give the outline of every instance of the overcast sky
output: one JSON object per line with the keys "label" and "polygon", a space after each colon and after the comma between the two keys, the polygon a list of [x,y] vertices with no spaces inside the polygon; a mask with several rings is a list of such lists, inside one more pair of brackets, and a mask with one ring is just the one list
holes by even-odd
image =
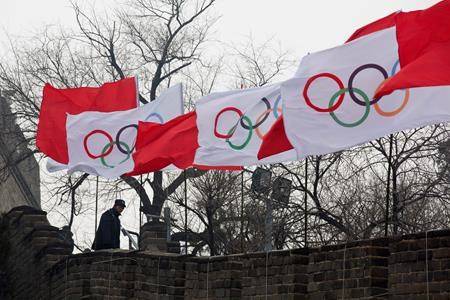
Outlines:
{"label": "overcast sky", "polygon": [[[321,50],[341,44],[359,27],[393,12],[399,10],[407,11],[426,8],[438,2],[437,0],[317,0],[310,1],[297,0],[218,0],[213,12],[221,17],[214,29],[213,38],[229,44],[233,43],[238,44],[244,41],[250,34],[257,43],[272,38],[278,41],[284,50],[290,50],[298,60],[307,53]],[[7,36],[27,36],[45,25],[54,24],[59,24],[69,28],[76,28],[75,19],[68,0],[0,0],[0,43],[7,43]],[[92,237],[93,231],[93,219],[92,215],[85,218],[77,218],[75,222],[75,230],[80,229],[78,240]],[[127,227],[137,230],[136,213],[139,205],[130,205],[125,212],[123,222]],[[107,10],[118,1],[110,0],[83,0],[99,10]],[[2,47],[0,53],[4,53],[6,48]],[[102,204],[100,209],[104,209],[106,204]]]}
{"label": "overcast sky", "polygon": [[[312,52],[335,46],[343,42],[356,29],[361,26],[395,11],[400,10],[406,11],[425,8],[439,2],[435,0],[316,0],[311,1],[297,0],[217,0],[214,10],[216,14],[221,16],[220,21],[216,24],[214,37],[228,43],[237,43],[250,34],[258,41],[262,41],[272,37],[280,41],[282,47],[287,50],[291,50],[299,58],[308,52]],[[5,33],[13,35],[25,35],[46,24],[61,24],[68,27],[75,27],[75,20],[68,0],[0,0],[0,27],[2,31],[0,35],[0,41],[6,41]],[[99,10],[106,9],[126,0],[79,0],[94,6]]]}

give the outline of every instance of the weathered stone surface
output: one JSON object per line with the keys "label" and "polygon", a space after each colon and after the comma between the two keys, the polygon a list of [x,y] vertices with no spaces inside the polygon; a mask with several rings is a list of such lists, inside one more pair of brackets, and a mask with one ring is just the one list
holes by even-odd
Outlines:
{"label": "weathered stone surface", "polygon": [[[16,114],[11,112],[9,95],[3,95],[0,89],[0,112],[1,116],[0,121],[0,168],[2,168],[2,179],[0,183],[0,213],[4,213],[20,205],[28,205],[40,208],[40,183],[39,166],[34,156],[28,148],[26,140],[19,126],[17,125]],[[21,161],[15,165],[10,163],[15,161]]]}
{"label": "weathered stone surface", "polygon": [[8,213],[6,234],[9,238],[10,250],[0,272],[0,285],[7,293],[0,294],[5,299],[222,299],[419,299],[450,299],[450,231],[439,231],[393,238],[351,242],[343,245],[335,245],[313,249],[301,249],[236,255],[220,257],[192,257],[164,252],[168,245],[160,222],[144,226],[148,231],[142,237],[141,244],[147,242],[150,246],[144,251],[101,251],[71,255],[67,243],[59,238],[58,229],[49,225],[44,212],[34,209],[20,208]]}

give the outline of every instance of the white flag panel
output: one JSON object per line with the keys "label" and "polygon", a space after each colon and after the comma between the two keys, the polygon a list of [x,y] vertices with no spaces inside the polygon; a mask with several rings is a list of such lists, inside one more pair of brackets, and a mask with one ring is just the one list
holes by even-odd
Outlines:
{"label": "white flag panel", "polygon": [[106,113],[96,112],[86,112],[76,115],[68,115],[66,126],[69,156],[68,173],[78,171],[110,178],[115,178],[133,170],[134,166],[132,155],[134,151],[137,132],[137,125],[139,121],[146,121],[160,123],[164,123],[182,114],[183,110],[182,90],[179,84],[165,91],[154,101],[132,110]]}
{"label": "white flag panel", "polygon": [[371,34],[344,45],[309,55],[303,59],[295,78],[282,84],[282,93],[284,109],[284,124],[287,137],[296,150],[298,159],[311,155],[327,154],[348,148],[402,130],[448,121],[450,116],[450,87],[417,88],[399,91],[379,99],[373,99],[373,95],[383,82],[400,70],[395,28],[391,28]]}
{"label": "white flag panel", "polygon": [[295,158],[295,151],[290,151],[258,161],[257,155],[264,136],[273,124],[282,114],[281,106],[282,102],[280,91],[280,83],[268,86],[211,94],[199,100],[196,105],[197,117],[197,125],[199,132],[198,142],[200,146],[196,153],[195,164],[210,166],[244,166],[265,164],[277,161],[291,160]]}

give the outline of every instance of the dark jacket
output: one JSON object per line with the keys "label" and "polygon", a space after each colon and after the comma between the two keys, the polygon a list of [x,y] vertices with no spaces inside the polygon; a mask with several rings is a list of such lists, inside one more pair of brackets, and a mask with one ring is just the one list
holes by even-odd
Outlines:
{"label": "dark jacket", "polygon": [[95,250],[107,249],[120,248],[120,227],[119,213],[113,208],[112,208],[102,214],[98,228],[96,233],[94,242],[91,248]]}

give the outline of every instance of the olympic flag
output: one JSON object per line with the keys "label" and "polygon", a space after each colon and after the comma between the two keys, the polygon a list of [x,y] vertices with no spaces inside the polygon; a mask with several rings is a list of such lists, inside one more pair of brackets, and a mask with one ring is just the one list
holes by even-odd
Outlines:
{"label": "olympic flag", "polygon": [[261,87],[210,94],[199,100],[196,104],[198,135],[198,141],[199,147],[196,152],[194,164],[199,166],[218,167],[256,165],[270,163],[274,161],[295,159],[295,151],[282,153],[276,156],[261,160],[256,157],[264,135],[281,115],[281,106],[282,100],[280,92],[280,83]]}
{"label": "olympic flag", "polygon": [[67,114],[76,114],[88,111],[99,111],[103,112],[120,111],[136,108],[138,103],[137,86],[135,78],[126,78],[119,81],[110,83],[106,83],[100,87],[87,87],[60,89],[55,88],[49,84],[46,84],[43,90],[43,98],[40,111],[36,140],[36,145],[44,154],[58,162],[64,164],[68,164],[68,157],[65,126]]}
{"label": "olympic flag", "polygon": [[[331,118],[339,124],[342,115],[341,98],[345,96],[345,104],[349,99],[361,106],[365,100],[360,92],[371,98],[369,111],[374,109],[376,114],[385,119],[382,126],[367,128],[365,140],[390,130],[385,126],[391,126],[391,132],[412,127],[447,121],[447,103],[444,99],[449,98],[448,91],[450,84],[450,17],[450,0],[444,0],[425,10],[408,12],[397,12],[369,24],[355,31],[348,41],[354,41],[351,46],[345,46],[331,49],[304,59],[297,72],[297,76],[303,77],[314,74],[315,69],[311,68],[312,64],[319,64],[316,71],[338,69],[352,62],[344,56],[365,58],[367,66],[352,73],[355,78],[348,78],[348,91],[343,91],[341,78],[335,74],[322,74],[315,78],[310,77],[309,84],[297,98],[306,103],[309,109],[313,108],[318,113],[329,113]],[[293,148],[286,134],[287,129],[284,125],[290,122],[279,119],[266,136],[257,157],[264,158]],[[327,79],[336,81],[340,95],[336,95],[337,99],[331,100],[334,104],[331,108],[324,102],[322,109],[314,105],[308,92],[312,88],[320,88],[320,81]],[[370,66],[373,51],[366,51],[372,47],[381,53],[386,52],[396,56],[398,61],[390,70],[389,65]],[[353,83],[363,80],[368,72],[379,72],[383,80],[368,90],[358,91],[359,83]],[[371,45],[366,41],[377,37],[379,32],[390,28],[395,34],[395,39],[379,39]],[[371,115],[364,113],[360,122],[367,124],[373,119]],[[380,107],[398,104],[396,108],[387,113]],[[397,90],[398,97],[383,97]],[[331,55],[322,55],[326,52],[341,58],[328,60]],[[351,126],[362,128],[363,124],[346,124],[347,128]],[[411,105],[417,106],[413,110],[418,114],[412,115]],[[346,131],[356,135],[356,129]],[[351,74],[342,74],[345,79]],[[391,51],[398,48],[398,54]],[[285,113],[285,120],[291,114]],[[375,89],[375,95],[369,94]],[[398,103],[399,99],[403,99],[403,103]],[[296,139],[291,132],[291,139]],[[346,53],[341,49],[348,49]],[[308,66],[310,70],[303,70]],[[330,147],[336,149],[341,147]]]}
{"label": "olympic flag", "polygon": [[182,86],[178,84],[164,91],[156,100],[135,109],[125,111],[105,113],[99,112],[86,112],[76,115],[68,115],[67,122],[67,141],[69,152],[68,173],[79,171],[108,178],[115,178],[133,170],[134,166],[132,155],[135,149],[136,135],[139,121],[144,121],[158,123],[164,123],[182,114],[183,109]]}
{"label": "olympic flag", "polygon": [[284,124],[287,137],[297,152],[297,157],[302,158],[308,155],[317,155],[330,153],[344,149],[402,130],[443,122],[450,121],[450,87],[421,88],[400,90],[382,98],[372,98],[381,85],[400,70],[396,31],[396,27],[372,33],[341,46],[309,55],[303,58],[296,78],[288,81],[282,85],[282,96],[284,100]]}

